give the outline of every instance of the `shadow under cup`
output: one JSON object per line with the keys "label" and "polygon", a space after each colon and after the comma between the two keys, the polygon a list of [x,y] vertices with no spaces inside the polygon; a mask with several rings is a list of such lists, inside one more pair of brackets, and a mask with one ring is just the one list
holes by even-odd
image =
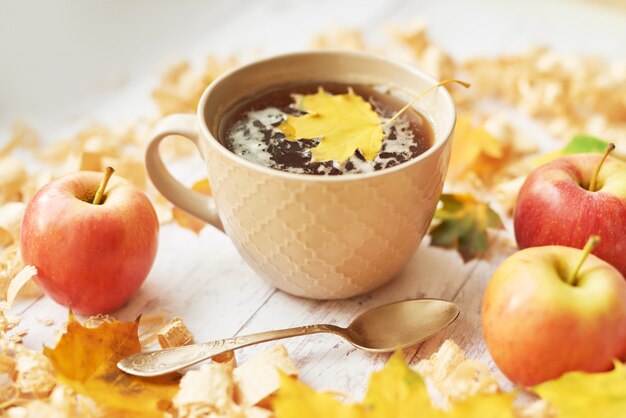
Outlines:
{"label": "shadow under cup", "polygon": [[406,101],[438,82],[412,66],[371,55],[351,52],[308,52],[279,56],[245,66],[219,78],[206,90],[200,102],[198,114],[201,129],[199,147],[207,164],[208,175],[220,220],[224,230],[253,269],[276,287],[299,296],[320,299],[344,298],[367,292],[387,282],[399,273],[414,254],[429,226],[441,192],[449,160],[451,137],[455,122],[455,108],[446,88],[439,88],[422,98],[415,107],[432,123],[435,143],[425,153],[403,164],[371,173],[324,176],[288,173],[254,164],[230,152],[217,139],[219,124],[227,110],[241,100],[273,86],[307,82],[336,82],[388,86],[392,94]]}

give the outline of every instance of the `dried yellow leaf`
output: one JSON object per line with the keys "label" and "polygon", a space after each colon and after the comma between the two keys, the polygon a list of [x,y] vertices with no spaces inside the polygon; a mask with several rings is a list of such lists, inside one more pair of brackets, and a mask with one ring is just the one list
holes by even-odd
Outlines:
{"label": "dried yellow leaf", "polygon": [[161,417],[178,389],[178,380],[172,376],[149,379],[138,378],[119,371],[115,363],[122,358],[140,352],[141,348],[137,333],[138,329],[138,322],[102,322],[97,328],[87,328],[82,325],[71,315],[66,330],[54,349],[45,346],[44,353],[50,360],[59,380],[78,392],[94,400],[102,410],[116,416],[153,417]]}
{"label": "dried yellow leaf", "polygon": [[457,121],[455,130],[449,169],[447,178],[450,180],[459,180],[469,172],[473,172],[486,181],[497,169],[499,169],[504,161],[506,151],[502,143],[498,141],[482,126],[473,124],[471,118],[467,116],[461,116]]}
{"label": "dried yellow leaf", "polygon": [[276,345],[264,352],[250,359],[234,370],[234,376],[236,384],[236,399],[238,404],[245,405],[266,405],[269,397],[275,393],[280,386],[279,371],[290,376],[297,376],[299,372],[293,361],[289,357],[287,351],[283,345]]}
{"label": "dried yellow leaf", "polygon": [[366,395],[363,403],[366,409],[368,418],[384,418],[392,416],[399,418],[412,418],[419,414],[426,417],[436,417],[441,412],[433,406],[427,391],[425,383],[418,373],[408,367],[403,357],[402,352],[398,351],[392,356],[383,369],[372,374]]}
{"label": "dried yellow leaf", "polygon": [[371,104],[366,101],[360,96],[351,91],[346,94],[331,95],[320,88],[316,94],[302,95],[296,95],[298,109],[309,112],[302,116],[288,115],[287,119],[278,128],[285,134],[286,140],[313,139],[320,139],[319,144],[310,150],[313,161],[336,161],[343,163],[353,156],[357,150],[361,153],[366,160],[373,161],[381,148],[384,135],[380,117],[372,108]]}
{"label": "dried yellow leaf", "polygon": [[[179,226],[191,230],[197,234],[206,226],[206,222],[192,215],[177,207],[172,207],[171,213],[173,218]],[[203,179],[196,182],[192,185],[191,189],[195,191],[211,197],[212,191],[208,179]]]}
{"label": "dried yellow leaf", "polygon": [[578,418],[596,417],[609,418],[624,416],[626,409],[626,366],[617,360],[614,369],[608,372],[602,373],[568,372],[561,377],[541,384],[534,387],[533,391],[541,397],[551,403],[557,411],[557,417]]}
{"label": "dried yellow leaf", "polygon": [[317,392],[298,380],[281,373],[280,376],[280,389],[275,399],[273,399],[272,404],[277,418],[360,418],[364,416],[363,411],[361,406],[356,404],[344,404],[338,400],[331,394],[322,392]]}

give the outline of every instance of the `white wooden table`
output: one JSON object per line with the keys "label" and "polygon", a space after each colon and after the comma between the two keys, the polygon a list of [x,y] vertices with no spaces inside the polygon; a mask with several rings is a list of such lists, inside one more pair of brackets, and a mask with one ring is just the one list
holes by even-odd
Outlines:
{"label": "white wooden table", "polygon": [[[465,2],[325,0],[296,2],[280,0],[258,2],[239,0],[212,4],[192,0],[172,10],[173,3],[139,1],[130,3],[114,1],[99,5],[91,31],[83,38],[49,32],[52,52],[34,42],[57,13],[69,22],[67,2],[60,2],[35,19],[29,28],[44,25],[39,32],[8,37],[3,33],[16,27],[3,25],[9,16],[0,12],[0,40],[17,39],[17,44],[0,44],[10,54],[23,54],[21,64],[0,56],[0,70],[5,78],[0,86],[11,95],[0,95],[0,134],[8,130],[10,120],[18,115],[41,130],[46,140],[53,140],[94,118],[114,123],[153,112],[148,95],[159,73],[171,59],[186,58],[197,61],[208,53],[228,54],[260,47],[265,54],[306,47],[311,36],[333,26],[354,26],[366,31],[375,43],[382,35],[381,26],[386,22],[404,23],[412,16],[422,16],[429,24],[433,38],[460,59],[477,54],[510,53],[540,42],[564,51],[577,51],[626,58],[626,12],[575,1],[542,2],[538,0],[516,3],[492,1]],[[171,224],[161,229],[159,252],[153,270],[137,296],[114,316],[128,321],[140,314],[158,313],[181,316],[199,341],[227,337],[271,329],[322,322],[344,325],[367,308],[402,299],[432,297],[452,299],[460,305],[462,314],[454,324],[434,338],[406,352],[406,359],[413,364],[434,352],[446,337],[455,340],[470,357],[490,362],[480,331],[480,307],[483,290],[496,266],[507,254],[496,254],[482,260],[464,264],[455,252],[429,247],[425,241],[402,274],[391,283],[367,295],[343,301],[314,301],[294,297],[270,287],[247,266],[227,237],[207,226],[199,236]],[[316,335],[283,341],[302,372],[302,379],[317,388],[344,391],[358,400],[363,394],[370,372],[382,366],[388,356],[363,353],[333,335]],[[36,300],[20,300],[13,309],[24,317],[20,329],[28,329],[25,344],[36,349],[53,341],[53,331],[67,319],[67,310],[43,296]],[[146,47],[133,55],[133,45],[118,44],[115,49],[90,50],[108,35],[117,43],[119,30],[135,31]],[[66,71],[56,63],[42,81],[30,61],[56,53],[65,53]],[[204,176],[200,162],[194,159],[194,164],[178,169],[178,176],[188,183]],[[89,56],[100,53],[110,66],[88,63],[65,43],[73,42]],[[127,79],[122,88],[97,88],[101,80],[115,80],[116,75]],[[106,34],[106,23],[118,15],[121,10],[128,10],[130,18],[118,20],[116,30]],[[240,362],[268,346],[264,345],[238,351]],[[41,97],[22,78],[33,77],[33,83],[47,93]],[[26,19],[27,12],[13,5],[14,19]],[[189,26],[176,31],[165,23],[169,21]],[[54,326],[43,325],[41,319],[54,319]],[[65,90],[48,85],[52,83],[67,86]],[[0,4],[7,11],[8,2]],[[72,86],[80,86],[78,94]]]}

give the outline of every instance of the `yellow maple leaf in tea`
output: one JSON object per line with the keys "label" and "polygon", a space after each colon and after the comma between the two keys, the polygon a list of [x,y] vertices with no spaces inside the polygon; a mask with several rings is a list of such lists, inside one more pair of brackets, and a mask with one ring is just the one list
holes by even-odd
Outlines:
{"label": "yellow maple leaf in tea", "polygon": [[178,390],[178,378],[170,376],[148,379],[131,376],[118,370],[117,362],[126,356],[140,352],[141,348],[138,336],[138,321],[130,322],[105,322],[95,328],[84,327],[71,314],[66,331],[55,348],[45,347],[44,354],[50,359],[59,380],[79,393],[91,398],[108,416],[125,417],[162,417],[164,410],[169,407],[172,398]]}
{"label": "yellow maple leaf in tea", "polygon": [[372,109],[372,105],[351,90],[346,94],[331,95],[320,88],[316,94],[302,95],[296,95],[298,108],[308,113],[301,116],[288,115],[287,120],[277,127],[283,132],[287,140],[312,139],[320,138],[319,144],[310,150],[313,161],[321,162],[334,160],[342,163],[349,159],[358,149],[366,160],[373,161],[381,148],[384,136],[380,116]]}
{"label": "yellow maple leaf in tea", "polygon": [[532,390],[542,398],[555,407],[559,418],[585,418],[589,417],[600,418],[614,418],[626,416],[626,365],[616,361],[615,367],[612,371],[601,373],[569,372],[561,377],[535,386]]}
{"label": "yellow maple leaf in tea", "polygon": [[[191,230],[197,234],[206,226],[206,222],[177,207],[172,207],[172,216],[178,225],[184,228]],[[204,179],[198,181],[192,185],[191,189],[208,196],[212,196],[212,191],[208,179]]]}

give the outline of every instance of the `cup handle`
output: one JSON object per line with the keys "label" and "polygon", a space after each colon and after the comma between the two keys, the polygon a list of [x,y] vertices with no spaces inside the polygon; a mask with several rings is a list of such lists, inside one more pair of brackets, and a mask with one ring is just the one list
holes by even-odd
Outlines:
{"label": "cup handle", "polygon": [[146,151],[146,166],[149,177],[159,192],[176,206],[210,224],[223,232],[223,226],[216,209],[214,202],[208,197],[184,186],[172,176],[164,164],[159,152],[159,146],[162,140],[171,135],[178,135],[186,138],[193,142],[201,154],[200,139],[197,116],[190,114],[174,114],[164,118],[157,123],[151,133],[149,144]]}

